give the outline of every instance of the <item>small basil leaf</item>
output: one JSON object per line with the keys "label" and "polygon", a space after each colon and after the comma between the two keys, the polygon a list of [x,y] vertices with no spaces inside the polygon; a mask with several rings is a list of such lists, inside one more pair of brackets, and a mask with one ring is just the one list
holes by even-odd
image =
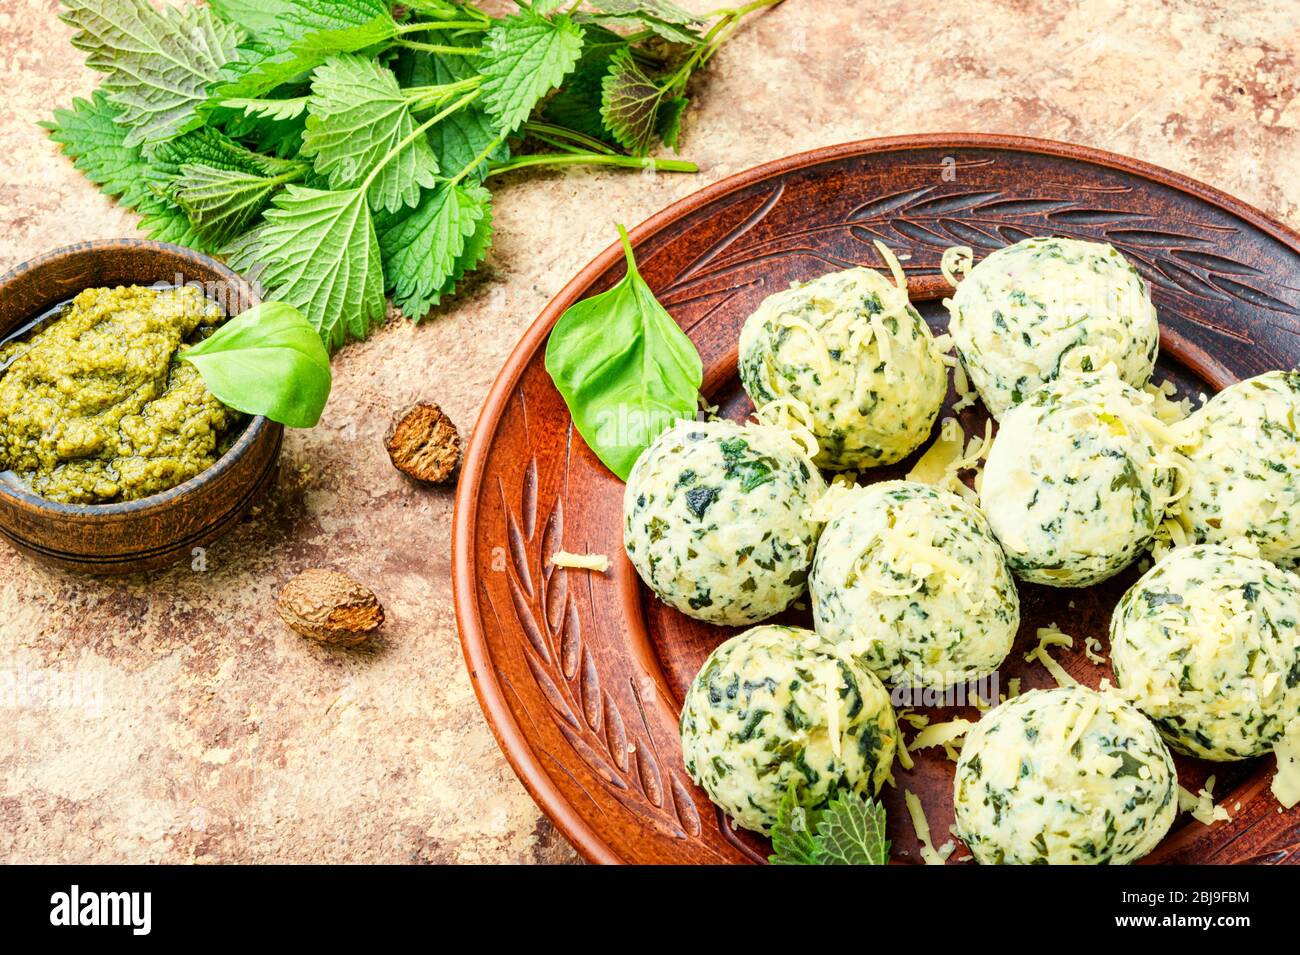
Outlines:
{"label": "small basil leaf", "polygon": [[701,361],[694,345],[658,301],[638,272],[626,231],[618,226],[627,261],[627,275],[611,289],[570,306],[550,332],[545,359],[546,368],[567,405],[578,431],[601,461],[621,479],[625,481],[638,455],[664,430],[678,419],[694,417],[703,374]]}
{"label": "small basil leaf", "polygon": [[281,301],[264,302],[227,321],[211,336],[182,351],[180,358],[196,367],[210,392],[224,404],[246,414],[261,415],[290,427],[309,428],[317,424],[330,392],[332,379],[328,355],[317,331],[297,309]]}

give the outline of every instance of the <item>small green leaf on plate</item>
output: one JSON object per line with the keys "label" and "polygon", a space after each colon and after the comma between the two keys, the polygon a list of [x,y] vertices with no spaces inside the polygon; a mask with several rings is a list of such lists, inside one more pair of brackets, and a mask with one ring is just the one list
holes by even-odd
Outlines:
{"label": "small green leaf on plate", "polygon": [[611,289],[574,304],[560,317],[549,336],[545,360],[547,370],[568,407],[579,432],[602,462],[625,481],[637,457],[659,434],[677,420],[695,415],[702,378],[702,363],[695,346],[658,301],[637,270],[630,242],[621,225],[619,229],[627,262],[627,275]]}
{"label": "small green leaf on plate", "polygon": [[814,822],[809,811],[799,804],[795,787],[791,785],[784,794],[778,807],[777,820],[770,834],[773,850],[768,862],[774,865],[821,865],[818,841],[814,832]]}
{"label": "small green leaf on plate", "polygon": [[771,834],[774,852],[768,862],[777,865],[886,865],[889,860],[890,843],[885,837],[886,814],[883,805],[876,800],[843,788],[821,810],[811,810],[800,805],[796,788],[792,784],[783,796]]}
{"label": "small green leaf on plate", "polygon": [[828,805],[817,822],[817,833],[820,844],[820,860],[822,864],[845,865],[883,865],[888,863],[890,844],[885,837],[886,817],[884,807],[877,801],[849,790],[842,790]]}

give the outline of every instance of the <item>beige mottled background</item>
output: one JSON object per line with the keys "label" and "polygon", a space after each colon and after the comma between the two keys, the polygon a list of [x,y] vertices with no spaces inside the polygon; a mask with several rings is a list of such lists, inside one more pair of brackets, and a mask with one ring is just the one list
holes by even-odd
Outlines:
{"label": "beige mottled background", "polygon": [[[580,171],[526,175],[497,186],[497,241],[486,268],[458,301],[419,328],[400,320],[338,357],[334,395],[321,426],[289,437],[282,480],[267,508],[210,551],[206,572],[178,569],[146,579],[96,582],[42,569],[7,551],[0,553],[0,861],[157,862],[162,861],[569,862],[576,856],[535,807],[501,756],[475,702],[458,646],[449,583],[451,492],[414,488],[390,469],[380,442],[391,409],[418,395],[435,399],[468,431],[494,375],[523,329],[569,276],[611,241],[613,219],[631,224],[720,177],[787,153],[858,138],[926,131],[977,130],[1058,138],[1136,156],[1217,185],[1293,225],[1300,225],[1300,6],[1295,0],[1042,0],[790,0],[752,22],[720,54],[688,114],[681,152],[703,167],[695,177]],[[134,216],[116,208],[79,177],[34,124],[94,85],[50,0],[5,0],[0,6],[0,269],[66,242],[134,234]],[[329,651],[284,630],[273,612],[273,592],[286,578],[310,565],[340,568],[371,584],[389,609],[383,646],[370,652]]]}

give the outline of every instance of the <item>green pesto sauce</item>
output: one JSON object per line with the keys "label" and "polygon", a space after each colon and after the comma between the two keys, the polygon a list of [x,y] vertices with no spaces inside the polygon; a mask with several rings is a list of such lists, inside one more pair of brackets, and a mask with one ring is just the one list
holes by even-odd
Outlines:
{"label": "green pesto sauce", "polygon": [[98,504],[133,500],[168,490],[209,468],[231,446],[244,417],[220,403],[207,389],[194,367],[177,359],[182,348],[224,321],[220,309],[196,287],[158,288],[132,287],[86,289],[33,334],[0,347],[0,471],[12,472],[28,489],[52,501],[75,504]]}

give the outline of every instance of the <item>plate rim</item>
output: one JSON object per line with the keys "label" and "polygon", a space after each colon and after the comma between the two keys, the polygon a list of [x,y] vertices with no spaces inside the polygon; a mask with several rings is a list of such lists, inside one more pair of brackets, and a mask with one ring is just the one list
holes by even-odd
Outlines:
{"label": "plate rim", "polygon": [[[525,330],[495,376],[479,412],[463,460],[456,490],[452,528],[452,587],[458,635],[475,696],[499,748],[535,803],[588,863],[621,864],[626,861],[603,840],[555,786],[509,708],[503,688],[492,667],[477,604],[472,549],[480,489],[490,446],[503,412],[528,363],[562,313],[597,278],[623,256],[621,244],[616,240],[595,256],[555,294]],[[729,194],[765,180],[811,166],[864,155],[922,148],[985,148],[1032,153],[1116,169],[1177,190],[1228,211],[1300,253],[1300,232],[1232,195],[1186,175],[1141,160],[1096,148],[1047,138],[972,132],[938,132],[863,139],[807,150],[749,167],[678,199],[628,231],[634,248],[682,217]]]}

